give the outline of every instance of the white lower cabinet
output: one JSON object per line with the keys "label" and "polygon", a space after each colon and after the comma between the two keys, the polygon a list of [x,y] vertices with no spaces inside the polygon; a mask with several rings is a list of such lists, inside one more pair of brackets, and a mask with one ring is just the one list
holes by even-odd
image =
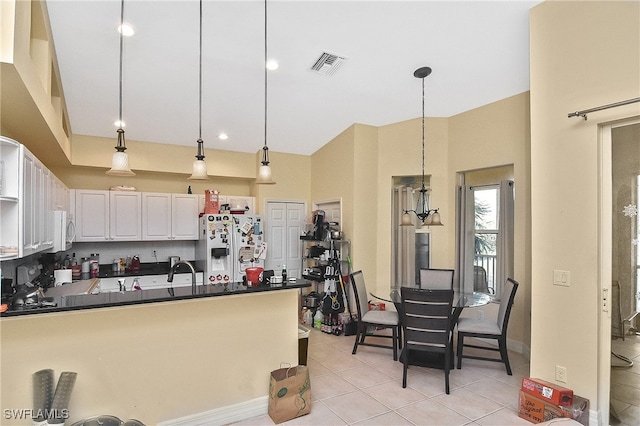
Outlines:
{"label": "white lower cabinet", "polygon": [[142,193],[142,240],[151,241],[174,240],[197,240],[199,236],[198,227],[199,207],[198,196],[191,194],[147,193]]}
{"label": "white lower cabinet", "polygon": [[[100,292],[115,292],[119,291],[119,286],[118,279],[125,279],[125,286],[127,291],[131,291],[134,282],[134,278],[137,278],[140,286],[144,290],[167,288],[172,287],[176,288],[181,287],[191,286],[191,281],[192,277],[191,273],[179,273],[174,275],[173,283],[167,282],[167,275],[160,275],[130,276],[119,278],[104,278],[100,279]],[[203,285],[203,272],[196,272],[196,285]]]}

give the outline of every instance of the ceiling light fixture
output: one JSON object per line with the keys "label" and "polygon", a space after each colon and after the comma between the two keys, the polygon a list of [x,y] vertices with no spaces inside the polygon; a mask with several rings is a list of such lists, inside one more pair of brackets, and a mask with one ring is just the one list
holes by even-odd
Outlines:
{"label": "ceiling light fixture", "polygon": [[272,179],[272,173],[268,156],[267,133],[267,74],[268,70],[267,47],[267,0],[265,0],[264,5],[264,110],[265,114],[264,123],[264,146],[263,148],[261,165],[258,172],[258,177],[256,180],[256,184],[276,184]]}
{"label": "ceiling light fixture", "polygon": [[197,155],[195,156],[196,160],[193,161],[192,174],[187,180],[208,180],[207,166],[206,165],[203,145],[204,143],[201,136],[202,132],[202,0],[199,1],[199,15],[200,19],[199,24],[199,134],[197,142]]}
{"label": "ceiling light fixture", "polygon": [[429,67],[421,67],[414,72],[414,77],[422,79],[422,182],[418,197],[416,208],[415,210],[405,210],[401,220],[401,226],[413,226],[410,214],[408,213],[413,212],[422,223],[422,227],[431,226],[442,226],[439,209],[430,209],[429,207],[427,194],[428,190],[425,185],[425,107],[424,80],[433,70]]}
{"label": "ceiling light fixture", "polygon": [[[123,128],[124,124],[122,117],[122,92],[123,58],[123,35],[121,30],[119,38],[119,90],[119,114],[117,134],[117,146],[115,147],[116,151],[113,155],[112,160],[112,168],[106,172],[107,175],[118,176],[135,176],[135,173],[130,169],[126,152],[125,132]],[[121,0],[121,28],[124,21],[124,0]]]}

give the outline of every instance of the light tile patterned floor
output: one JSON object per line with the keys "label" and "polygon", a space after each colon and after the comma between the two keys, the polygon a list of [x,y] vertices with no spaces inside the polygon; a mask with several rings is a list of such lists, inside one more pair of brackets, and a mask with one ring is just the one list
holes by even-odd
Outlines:
{"label": "light tile patterned floor", "polygon": [[[408,388],[402,388],[402,364],[392,358],[391,350],[360,346],[356,355],[351,354],[355,337],[335,336],[312,330],[309,338],[308,361],[312,390],[312,410],[310,414],[281,424],[284,425],[435,425],[530,426],[531,423],[518,417],[517,412],[518,393],[522,377],[529,374],[529,363],[524,357],[516,353],[510,353],[513,376],[507,375],[503,364],[464,359],[461,370],[452,370],[450,374],[450,395],[445,394],[444,375],[442,370],[411,366],[408,373]],[[243,426],[252,425],[274,425],[267,414],[236,423]]]}
{"label": "light tile patterned floor", "polygon": [[[611,389],[610,397],[612,412],[617,417],[611,417],[611,425],[627,426],[640,425],[640,336],[634,335],[630,336],[626,336],[624,341],[621,339],[616,339],[612,341],[612,352],[623,356],[632,361],[634,365],[630,368],[612,368],[611,375]],[[612,366],[624,366],[628,364],[622,360],[612,355]]]}

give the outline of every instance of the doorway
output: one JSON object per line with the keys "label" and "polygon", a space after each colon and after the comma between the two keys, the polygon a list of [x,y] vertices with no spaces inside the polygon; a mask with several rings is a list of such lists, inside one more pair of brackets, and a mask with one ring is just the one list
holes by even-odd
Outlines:
{"label": "doorway", "polygon": [[640,328],[640,316],[635,316],[640,310],[639,286],[640,268],[640,251],[638,245],[640,238],[640,216],[638,212],[640,208],[640,123],[627,123],[607,129],[610,134],[611,178],[611,286],[612,301],[610,338],[611,342],[611,371],[609,391],[610,411],[610,424],[640,424],[640,337],[636,333]]}

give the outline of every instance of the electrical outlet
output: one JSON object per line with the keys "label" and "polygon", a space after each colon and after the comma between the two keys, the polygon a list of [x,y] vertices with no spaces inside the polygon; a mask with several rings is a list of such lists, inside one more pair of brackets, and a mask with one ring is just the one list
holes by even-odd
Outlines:
{"label": "electrical outlet", "polygon": [[485,319],[485,315],[483,310],[478,310],[477,315],[478,313],[478,320],[482,320],[481,321]]}
{"label": "electrical outlet", "polygon": [[567,381],[567,371],[566,367],[561,367],[563,366],[556,365],[555,368],[555,375],[556,381],[564,383],[568,382]]}

